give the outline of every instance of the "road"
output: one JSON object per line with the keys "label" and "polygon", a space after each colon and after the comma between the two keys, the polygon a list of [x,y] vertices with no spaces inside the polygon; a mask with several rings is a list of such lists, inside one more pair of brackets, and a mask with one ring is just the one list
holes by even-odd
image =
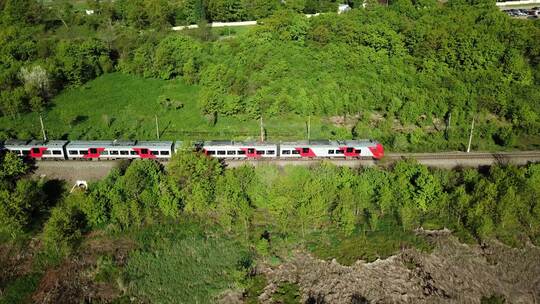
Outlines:
{"label": "road", "polygon": [[[217,22],[209,23],[208,26],[212,28],[227,27],[248,26],[258,25],[258,22],[254,20],[251,21],[247,21],[227,22]],[[190,24],[192,25],[178,26],[172,27],[172,30],[177,31],[183,30],[186,29],[195,29],[199,27],[198,24]],[[305,14],[306,17],[309,18],[320,15],[320,13],[316,13],[318,14]]]}
{"label": "road", "polygon": [[[473,152],[469,153],[459,152],[431,153],[388,153],[381,161],[376,161],[369,159],[362,160],[350,159],[335,159],[326,161],[336,165],[354,168],[366,166],[385,166],[402,159],[415,159],[420,163],[432,167],[446,168],[463,167],[472,167],[487,166],[495,164],[511,164],[522,165],[532,162],[540,162],[540,151],[523,151],[519,152],[499,152],[495,153],[485,152]],[[121,161],[40,161],[36,163],[36,168],[34,175],[40,177],[46,177],[50,179],[62,179],[72,183],[78,180],[95,181],[104,177],[109,173],[111,169],[119,166]],[[269,160],[230,160],[225,162],[226,166],[231,167],[237,167],[246,164],[257,166],[266,164],[271,165],[284,166],[289,165],[312,166],[322,162],[322,160],[304,159],[282,160],[284,159],[273,159]]]}

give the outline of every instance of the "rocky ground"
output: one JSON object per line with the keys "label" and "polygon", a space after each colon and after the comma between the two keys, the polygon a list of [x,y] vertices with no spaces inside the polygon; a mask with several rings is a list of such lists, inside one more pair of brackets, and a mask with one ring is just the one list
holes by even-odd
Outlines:
{"label": "rocky ground", "polygon": [[278,267],[262,267],[258,270],[267,277],[269,284],[259,298],[262,303],[273,303],[271,297],[281,282],[289,282],[297,284],[302,294],[302,303],[480,303],[482,298],[496,295],[504,297],[508,303],[540,303],[540,248],[530,245],[517,249],[509,247],[494,241],[484,245],[464,245],[448,233],[437,233],[426,236],[435,243],[435,249],[430,253],[425,253],[412,249],[407,249],[392,257],[370,263],[359,261],[351,266],[342,266],[335,261],[325,261],[317,259],[307,253],[299,251],[288,261]]}

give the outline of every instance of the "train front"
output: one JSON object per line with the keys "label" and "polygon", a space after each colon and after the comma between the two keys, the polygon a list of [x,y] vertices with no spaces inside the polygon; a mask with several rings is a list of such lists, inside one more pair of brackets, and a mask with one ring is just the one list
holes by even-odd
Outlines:
{"label": "train front", "polygon": [[371,152],[373,156],[373,158],[378,160],[384,157],[384,149],[383,145],[377,142],[374,142],[375,145],[371,146],[368,147]]}

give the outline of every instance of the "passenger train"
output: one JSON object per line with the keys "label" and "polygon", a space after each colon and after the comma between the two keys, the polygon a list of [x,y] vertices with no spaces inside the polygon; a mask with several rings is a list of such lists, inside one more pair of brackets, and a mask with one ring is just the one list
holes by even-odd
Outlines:
{"label": "passenger train", "polygon": [[[384,155],[384,147],[379,143],[372,140],[326,140],[320,141],[283,142],[279,143],[265,142],[206,141],[193,143],[192,149],[201,152],[210,157],[222,159],[270,159],[274,158],[285,159],[318,158],[364,158],[381,159]],[[10,151],[22,157],[40,160],[86,160],[135,159],[139,158],[146,159],[167,160],[180,149],[184,148],[182,141],[77,141],[55,140],[44,141],[32,140],[8,140],[0,144],[0,149]]]}

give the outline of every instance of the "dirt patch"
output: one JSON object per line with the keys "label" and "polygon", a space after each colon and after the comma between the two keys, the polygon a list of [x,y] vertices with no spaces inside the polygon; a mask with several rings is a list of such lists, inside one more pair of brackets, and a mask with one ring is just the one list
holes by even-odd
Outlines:
{"label": "dirt patch", "polygon": [[108,303],[122,295],[125,291],[121,283],[113,280],[109,282],[97,282],[96,277],[96,272],[98,258],[102,256],[110,256],[114,265],[119,267],[124,265],[127,259],[128,253],[137,246],[132,240],[126,239],[109,239],[97,234],[89,236],[87,240],[78,251],[79,254],[64,261],[60,266],[46,271],[41,280],[36,291],[32,296],[32,300],[36,303]]}
{"label": "dirt patch", "polygon": [[65,180],[71,184],[78,180],[92,181],[97,181],[107,176],[113,168],[120,166],[121,162],[112,160],[113,161],[40,161],[36,163],[36,168],[34,172],[35,176],[51,180],[56,179]]}
{"label": "dirt patch", "polygon": [[407,249],[392,257],[370,263],[359,261],[350,267],[341,265],[335,261],[323,261],[303,252],[298,252],[286,263],[277,267],[266,267],[260,270],[268,279],[269,284],[259,298],[262,303],[272,303],[272,295],[282,281],[298,284],[302,293],[303,303],[465,303],[479,303],[484,296],[503,295],[509,303],[537,303],[540,299],[540,248],[530,245],[520,249],[511,248],[495,241],[481,246],[473,246],[462,244],[454,237],[444,234],[431,236],[436,248],[432,253],[423,253],[413,249]]}
{"label": "dirt patch", "polygon": [[354,115],[333,116],[331,116],[327,118],[328,122],[337,127],[346,128],[350,129],[350,128],[354,127],[360,118],[361,117],[358,113]]}
{"label": "dirt patch", "polygon": [[26,246],[20,246],[8,243],[0,244],[0,294],[2,294],[2,287],[6,285],[10,281],[15,278],[27,275],[32,272],[32,264],[33,258],[38,250],[40,244],[38,239],[32,239]]}

